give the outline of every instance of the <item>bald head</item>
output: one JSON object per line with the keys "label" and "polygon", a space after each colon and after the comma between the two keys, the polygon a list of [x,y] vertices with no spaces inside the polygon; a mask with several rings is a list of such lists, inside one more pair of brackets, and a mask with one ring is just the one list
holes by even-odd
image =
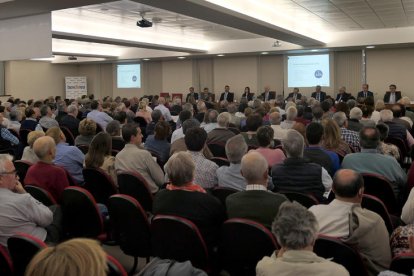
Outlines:
{"label": "bald head", "polygon": [[268,169],[268,164],[266,160],[262,154],[253,151],[248,153],[242,158],[241,165],[241,174],[246,180],[248,184],[260,184],[267,187]]}
{"label": "bald head", "polygon": [[362,195],[364,184],[363,178],[360,173],[353,170],[347,169],[342,169],[337,171],[334,177],[333,182],[332,189],[335,194],[337,199],[342,200],[350,201],[354,201],[358,202],[360,197],[362,200]]}
{"label": "bald head", "polygon": [[42,161],[46,162],[50,162],[54,159],[55,155],[56,147],[55,142],[52,137],[48,136],[44,136],[39,138],[35,141],[33,145],[33,149],[37,157]]}
{"label": "bald head", "polygon": [[160,104],[165,104],[166,101],[164,97],[159,97],[158,102]]}

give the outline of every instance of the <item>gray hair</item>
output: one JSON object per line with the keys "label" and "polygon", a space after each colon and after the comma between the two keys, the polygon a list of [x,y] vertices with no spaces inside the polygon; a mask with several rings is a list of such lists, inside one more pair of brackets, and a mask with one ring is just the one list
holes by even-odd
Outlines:
{"label": "gray hair", "polygon": [[292,121],[295,120],[296,117],[298,112],[297,113],[297,108],[294,106],[289,106],[291,107],[287,108],[286,113],[286,120]]}
{"label": "gray hair", "polygon": [[380,111],[380,117],[382,122],[388,122],[393,120],[393,112],[391,110],[387,109],[384,109]]}
{"label": "gray hair", "polygon": [[299,157],[303,157],[304,145],[304,139],[302,135],[297,131],[293,129],[289,129],[286,134],[286,139],[282,139],[282,145],[285,150],[288,157],[293,157],[297,158]]}
{"label": "gray hair", "polygon": [[182,106],[182,110],[187,110],[191,112],[193,112],[194,107],[193,106],[191,103],[186,103]]}
{"label": "gray hair", "polygon": [[55,142],[53,138],[49,136],[44,136],[37,139],[36,139],[33,145],[33,148],[34,152],[39,159],[42,160],[46,157],[51,150],[51,149],[56,147]]}
{"label": "gray hair", "polygon": [[239,134],[229,139],[226,143],[225,148],[226,156],[230,163],[237,164],[241,162],[242,158],[246,153],[248,149],[248,147],[243,136]]}
{"label": "gray hair", "polygon": [[319,227],[317,220],[314,214],[298,203],[286,201],[280,205],[278,213],[272,224],[272,231],[280,245],[285,248],[293,250],[299,250],[311,245],[313,245],[316,238]]}
{"label": "gray hair", "polygon": [[66,107],[66,102],[64,101],[62,101],[58,103],[57,106],[57,110],[60,111],[64,111]]}
{"label": "gray hair", "polygon": [[279,112],[272,112],[269,116],[270,121],[271,125],[279,125],[281,120],[281,117]]}
{"label": "gray hair", "polygon": [[344,126],[346,121],[347,121],[347,118],[345,113],[341,111],[334,113],[333,117],[331,118],[335,121],[339,127],[343,127]]}
{"label": "gray hair", "polygon": [[350,119],[354,119],[361,120],[362,118],[362,110],[358,107],[353,107],[350,111]]}
{"label": "gray hair", "polygon": [[215,123],[217,122],[217,118],[219,114],[217,111],[218,110],[210,109],[208,112],[208,119],[209,123]]}
{"label": "gray hair", "polygon": [[231,117],[229,112],[223,112],[218,115],[217,120],[218,126],[223,127],[228,127]]}
{"label": "gray hair", "polygon": [[231,114],[235,114],[237,111],[237,106],[233,103],[229,103],[227,107],[228,112]]}
{"label": "gray hair", "polygon": [[12,110],[11,112],[10,110],[9,117],[11,121],[18,121],[19,119],[20,116],[21,118],[21,112],[18,110]]}
{"label": "gray hair", "polygon": [[243,176],[246,180],[248,183],[252,183],[261,184],[256,182],[262,180],[261,178],[263,177],[264,173],[268,171],[268,165],[267,161],[263,156],[263,155],[257,152],[253,151],[252,151],[244,155],[241,161],[241,171]]}
{"label": "gray hair", "polygon": [[190,153],[186,152],[177,152],[171,156],[165,166],[166,173],[174,186],[183,186],[184,184],[192,182],[194,178],[195,170],[195,164],[192,158]]}
{"label": "gray hair", "polygon": [[346,103],[349,108],[350,109],[354,108],[356,105],[356,101],[353,99],[349,99]]}
{"label": "gray hair", "polygon": [[13,160],[13,156],[9,154],[0,154],[0,173],[4,173],[6,172],[5,165],[6,161],[8,161],[12,162]]}
{"label": "gray hair", "polygon": [[76,105],[72,104],[68,106],[67,111],[69,113],[73,114],[77,112],[78,111],[78,107],[77,109]]}
{"label": "gray hair", "polygon": [[120,135],[121,127],[120,122],[117,120],[113,120],[107,124],[106,128],[106,132],[112,136],[118,136]]}
{"label": "gray hair", "polygon": [[48,113],[48,108],[50,108],[49,105],[45,105],[47,104],[43,105],[42,105],[40,109],[40,112],[42,117],[47,115]]}
{"label": "gray hair", "polygon": [[200,125],[199,121],[195,119],[191,118],[192,119],[188,119],[184,121],[182,125],[183,133],[185,135],[187,131],[188,130],[195,127],[199,127]]}

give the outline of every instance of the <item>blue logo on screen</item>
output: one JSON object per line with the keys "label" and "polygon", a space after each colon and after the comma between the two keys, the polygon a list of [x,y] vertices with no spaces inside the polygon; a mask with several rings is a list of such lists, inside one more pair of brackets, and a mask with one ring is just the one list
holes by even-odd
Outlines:
{"label": "blue logo on screen", "polygon": [[315,77],[317,78],[321,78],[323,76],[323,72],[320,70],[316,70],[314,74]]}
{"label": "blue logo on screen", "polygon": [[134,75],[132,78],[132,81],[135,82],[137,81],[137,76]]}

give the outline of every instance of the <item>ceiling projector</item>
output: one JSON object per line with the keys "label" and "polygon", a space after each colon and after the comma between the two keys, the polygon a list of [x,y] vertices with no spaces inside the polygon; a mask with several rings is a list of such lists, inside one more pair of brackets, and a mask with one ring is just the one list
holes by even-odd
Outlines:
{"label": "ceiling projector", "polygon": [[143,19],[138,21],[137,24],[137,26],[143,28],[152,27],[153,23],[143,18]]}

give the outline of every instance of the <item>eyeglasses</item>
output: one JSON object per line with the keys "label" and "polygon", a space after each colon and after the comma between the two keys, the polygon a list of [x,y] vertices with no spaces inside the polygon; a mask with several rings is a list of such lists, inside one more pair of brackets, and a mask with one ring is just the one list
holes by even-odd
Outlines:
{"label": "eyeglasses", "polygon": [[14,171],[0,173],[0,175],[14,175],[12,174],[16,175],[17,171],[16,170],[12,170]]}

